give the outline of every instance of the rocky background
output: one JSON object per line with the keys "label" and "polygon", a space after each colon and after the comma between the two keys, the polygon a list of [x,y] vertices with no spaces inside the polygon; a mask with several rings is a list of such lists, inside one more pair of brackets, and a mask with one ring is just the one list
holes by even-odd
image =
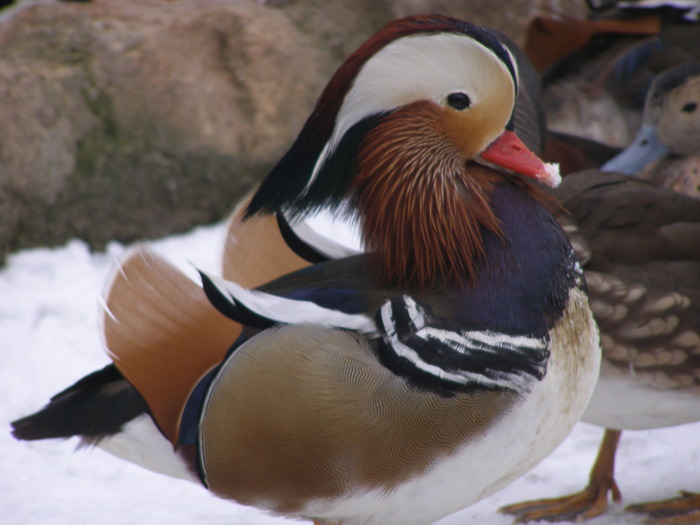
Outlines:
{"label": "rocky background", "polygon": [[0,263],[9,252],[25,247],[58,245],[72,238],[82,238],[98,250],[108,239],[126,242],[165,235],[224,219],[235,204],[269,169],[295,137],[327,79],[347,55],[388,20],[409,14],[438,12],[493,26],[521,43],[524,26],[531,17],[548,9],[584,15],[584,0],[284,0],[95,0],[87,2],[19,1],[0,9]]}

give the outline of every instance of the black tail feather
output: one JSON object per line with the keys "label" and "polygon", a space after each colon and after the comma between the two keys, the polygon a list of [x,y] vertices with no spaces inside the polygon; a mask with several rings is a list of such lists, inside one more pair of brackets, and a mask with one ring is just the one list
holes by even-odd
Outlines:
{"label": "black tail feather", "polygon": [[147,413],[148,409],[143,399],[121,374],[114,365],[109,365],[104,368],[86,376],[68,388],[52,397],[49,403],[42,410],[11,423],[14,437],[21,440],[35,440],[55,438],[81,437],[83,444],[96,444],[102,439],[119,432],[125,424],[142,414]]}

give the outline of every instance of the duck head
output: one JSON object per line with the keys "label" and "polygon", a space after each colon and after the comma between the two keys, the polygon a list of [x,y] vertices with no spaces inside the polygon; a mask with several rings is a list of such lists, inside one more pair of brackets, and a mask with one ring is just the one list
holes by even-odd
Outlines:
{"label": "duck head", "polygon": [[642,125],[634,140],[625,150],[602,166],[603,171],[614,171],[635,175],[642,171],[649,164],[669,154],[679,156],[687,156],[700,154],[700,62],[693,62],[672,68],[662,73],[655,78],[646,96]]}
{"label": "duck head", "polygon": [[666,146],[671,154],[679,156],[700,155],[700,62],[693,62],[672,69],[658,77],[654,83],[649,102],[649,121],[655,123],[660,142]]}
{"label": "duck head", "polygon": [[483,227],[499,235],[498,221],[489,204],[489,196],[498,178],[505,176],[504,169],[555,185],[558,173],[535,156],[512,131],[518,72],[513,55],[492,32],[466,22],[442,16],[414,16],[391,22],[353,53],[333,76],[293,145],[264,181],[248,207],[247,216],[282,211],[287,217],[297,217],[328,209],[347,214],[360,222],[365,248],[376,253],[384,280],[396,283],[405,277],[409,283],[425,285],[439,279],[455,280],[474,273],[474,261],[481,257]]}

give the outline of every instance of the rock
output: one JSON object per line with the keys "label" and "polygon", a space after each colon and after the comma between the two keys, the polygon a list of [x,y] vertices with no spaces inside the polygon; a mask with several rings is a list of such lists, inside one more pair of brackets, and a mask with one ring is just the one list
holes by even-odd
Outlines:
{"label": "rock", "polygon": [[324,0],[173,0],[94,0],[90,2],[21,2],[0,12],[0,180],[0,261],[10,251],[32,246],[56,245],[78,236],[98,249],[111,239],[126,242],[169,234],[223,219],[243,195],[266,173],[295,137],[330,74],[351,51],[389,19],[414,13],[440,12],[496,27],[519,42],[527,19],[545,5],[561,6],[562,0],[513,0],[452,2],[445,0],[357,0],[353,2],[328,2]]}
{"label": "rock", "polygon": [[316,50],[283,14],[251,2],[174,2],[125,0],[117,2],[23,4],[0,23],[0,119],[0,195],[0,251],[36,245],[53,245],[78,236],[97,248],[110,239],[125,241],[162,235],[221,219],[241,196],[263,175],[287,146],[295,129],[300,127],[315,96],[308,87],[321,82]]}

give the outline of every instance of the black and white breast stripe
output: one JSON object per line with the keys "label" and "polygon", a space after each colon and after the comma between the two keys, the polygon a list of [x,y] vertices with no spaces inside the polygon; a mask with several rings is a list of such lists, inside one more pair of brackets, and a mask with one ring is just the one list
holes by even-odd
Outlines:
{"label": "black and white breast stripe", "polygon": [[437,319],[430,320],[425,310],[412,297],[405,296],[386,302],[380,310],[378,324],[384,334],[379,353],[386,366],[398,374],[406,377],[423,386],[441,391],[463,391],[481,388],[510,390],[520,394],[527,392],[531,388],[533,381],[541,379],[545,374],[549,352],[547,347],[548,339],[484,331],[466,331],[452,330],[428,324],[441,324]]}

